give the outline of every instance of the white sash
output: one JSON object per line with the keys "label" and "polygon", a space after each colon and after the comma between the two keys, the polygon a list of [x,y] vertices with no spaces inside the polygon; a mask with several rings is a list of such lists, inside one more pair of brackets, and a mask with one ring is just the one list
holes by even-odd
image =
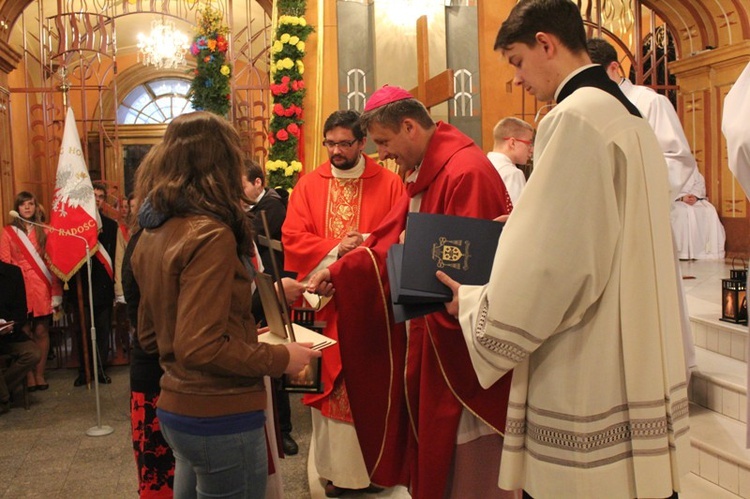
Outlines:
{"label": "white sash", "polygon": [[37,268],[37,272],[45,277],[51,287],[53,282],[53,278],[48,268],[44,262],[41,256],[30,240],[26,232],[12,225],[11,228],[15,233],[19,240],[26,250],[25,252],[30,259]]}

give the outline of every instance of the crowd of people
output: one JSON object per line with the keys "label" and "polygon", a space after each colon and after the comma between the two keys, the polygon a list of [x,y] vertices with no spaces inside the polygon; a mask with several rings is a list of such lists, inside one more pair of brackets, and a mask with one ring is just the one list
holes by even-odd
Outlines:
{"label": "crowd of people", "polygon": [[[495,125],[493,150],[487,154],[453,125],[433,120],[427,108],[404,89],[386,85],[372,94],[362,112],[336,111],[327,118],[321,136],[329,159],[300,178],[291,195],[266,186],[263,168],[243,155],[239,134],[225,119],[200,111],[176,117],[139,166],[134,193],[121,201],[120,223],[108,217],[106,184],[93,184],[102,225],[98,242],[110,259],[92,259],[93,313],[98,342],[88,348],[106,361],[111,351],[113,315],[127,318],[129,336],[132,429],[141,497],[280,497],[272,404],[278,412],[280,446],[288,456],[299,450],[292,436],[288,395],[276,378],[297,374],[321,354],[303,342],[274,345],[257,341],[265,317],[253,280],[262,271],[285,283],[283,300],[315,310],[325,334],[339,343],[322,351],[322,390],[302,399],[312,409],[314,466],[329,497],[405,484],[413,497],[584,498],[678,497],[688,445],[686,362],[690,346],[682,340],[680,284],[670,218],[706,197],[692,193],[697,170],[676,117],[654,119],[657,98],[636,89],[621,77],[616,51],[602,40],[587,40],[578,7],[567,0],[520,0],[500,28],[494,48],[515,70],[514,82],[539,100],[557,104],[537,126],[509,116]],[[0,237],[0,350],[14,359],[0,380],[0,414],[9,410],[12,392],[25,379],[29,390],[43,390],[51,317],[64,303],[61,282],[45,267],[45,213],[33,195],[22,191],[13,206],[19,215]],[[438,311],[397,324],[390,309],[387,249],[408,237],[407,217],[412,211],[505,221],[489,284],[465,287],[440,271],[434,276],[453,291],[453,299]],[[363,152],[369,139],[382,160],[393,160],[399,171],[388,171]],[[81,347],[78,387],[88,383]],[[529,180],[518,167],[534,158],[533,172]],[[281,251],[261,242],[259,235],[281,242]],[[102,361],[98,381],[110,383]],[[535,296],[545,296],[545,307],[533,306]]]}

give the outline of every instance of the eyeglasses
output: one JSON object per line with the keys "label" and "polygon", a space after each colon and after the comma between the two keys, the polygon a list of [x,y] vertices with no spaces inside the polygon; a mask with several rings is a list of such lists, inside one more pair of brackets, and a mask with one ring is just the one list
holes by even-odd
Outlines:
{"label": "eyeglasses", "polygon": [[514,137],[503,137],[503,140],[507,140],[514,139],[514,140],[525,144],[531,146],[533,143],[533,141],[529,140],[522,139]]}
{"label": "eyeglasses", "polygon": [[324,140],[322,143],[323,146],[329,149],[333,149],[338,146],[341,149],[346,149],[350,148],[359,141],[356,139],[352,139],[354,140],[346,141],[347,140],[337,142],[329,140]]}

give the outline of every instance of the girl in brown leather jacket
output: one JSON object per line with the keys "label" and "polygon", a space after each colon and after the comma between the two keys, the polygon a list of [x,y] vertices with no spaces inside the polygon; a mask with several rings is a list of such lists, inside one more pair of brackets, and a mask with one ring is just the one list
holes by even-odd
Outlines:
{"label": "girl in brown leather jacket", "polygon": [[262,377],[297,373],[315,356],[321,355],[302,344],[275,346],[258,343],[255,321],[250,312],[253,271],[246,258],[252,253],[252,227],[240,204],[244,199],[241,180],[243,160],[239,136],[227,121],[208,112],[197,112],[177,117],[168,127],[163,140],[140,166],[137,197],[145,200],[139,219],[144,230],[132,257],[133,272],[141,292],[138,316],[138,339],[145,353],[158,352],[163,373],[157,411],[162,430],[176,457],[174,497],[195,497],[196,491],[215,497],[264,497],[267,470],[264,428],[266,399]]}

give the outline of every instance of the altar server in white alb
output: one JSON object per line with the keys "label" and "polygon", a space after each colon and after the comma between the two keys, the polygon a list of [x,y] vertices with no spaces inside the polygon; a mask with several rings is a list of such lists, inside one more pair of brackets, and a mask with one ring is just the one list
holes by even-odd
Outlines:
{"label": "altar server in white alb", "polygon": [[725,243],[726,237],[724,228],[720,221],[715,207],[708,201],[704,176],[696,168],[677,199],[672,203],[671,220],[678,256],[680,260],[697,259],[723,259],[725,255]]}
{"label": "altar server in white alb", "polygon": [[586,50],[586,37],[578,6],[568,0],[520,0],[500,29],[495,46],[515,69],[514,82],[541,101],[555,100],[558,104],[540,122],[535,143],[534,172],[501,236],[488,285],[463,287],[439,271],[437,277],[455,291],[447,310],[458,316],[479,382],[487,388],[512,368],[513,374],[499,484],[505,490],[521,488],[533,499],[599,498],[618,499],[674,497],[681,487],[681,474],[689,472],[688,404],[673,249],[669,224],[670,202],[666,166],[653,130],[599,65],[592,65]]}
{"label": "altar server in white alb", "polygon": [[588,51],[593,62],[602,65],[611,79],[616,82],[629,100],[634,103],[643,117],[647,120],[654,130],[667,163],[673,202],[671,216],[677,254],[680,259],[724,259],[725,232],[715,208],[707,198],[705,180],[699,170],[674,107],[668,98],[648,87],[635,85],[622,76],[622,71],[615,48],[605,40],[597,38],[587,40]]}
{"label": "altar server in white alb", "polygon": [[[750,197],[750,129],[747,125],[747,118],[750,114],[750,64],[748,64],[728,93],[724,102],[722,121],[722,131],[726,139],[728,158],[728,166],[741,185],[746,196]],[[750,424],[747,428],[746,446],[750,449]],[[750,394],[750,363],[748,363],[747,386]],[[750,342],[747,342],[747,358],[750,358]],[[747,407],[750,408],[750,398],[748,396]]]}
{"label": "altar server in white alb", "polygon": [[504,184],[514,206],[516,205],[526,184],[526,178],[523,172],[515,165],[524,165],[528,163],[532,156],[534,144],[534,130],[532,126],[523,120],[513,117],[506,117],[499,121],[493,129],[493,150],[487,154],[489,159],[502,178]]}

